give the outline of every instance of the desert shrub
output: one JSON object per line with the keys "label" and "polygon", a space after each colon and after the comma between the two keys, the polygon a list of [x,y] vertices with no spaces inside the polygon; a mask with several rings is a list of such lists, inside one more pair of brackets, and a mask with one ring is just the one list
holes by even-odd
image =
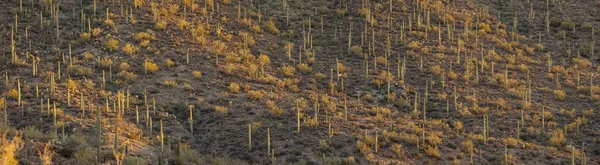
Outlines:
{"label": "desert shrub", "polygon": [[248,90],[248,95],[250,99],[255,100],[260,100],[263,96],[264,94],[260,91],[250,90],[249,92]]}
{"label": "desert shrub", "polygon": [[117,81],[119,81],[121,83],[130,83],[134,81],[137,77],[137,75],[131,72],[125,71],[124,70],[120,72],[117,75]]}
{"label": "desert shrub", "polygon": [[591,23],[585,22],[587,23],[583,23],[581,27],[583,30],[590,30],[594,27],[593,26]]}
{"label": "desert shrub", "polygon": [[191,148],[190,147],[190,146],[186,144],[182,144],[180,148],[180,153],[178,158],[175,159],[182,164],[188,163],[193,164],[200,164],[200,154],[195,150]]}
{"label": "desert shrub", "polygon": [[307,65],[308,64],[302,63],[300,64],[298,64],[298,69],[299,69],[301,73],[308,73],[312,71],[312,68]]}
{"label": "desert shrub", "polygon": [[100,58],[97,62],[98,67],[99,65],[99,68],[107,70],[113,65],[113,63],[112,59],[106,57],[101,59]]}
{"label": "desert shrub", "polygon": [[430,156],[436,158],[440,158],[440,154],[437,146],[428,146],[426,150],[426,153]]}
{"label": "desert shrub", "polygon": [[127,43],[123,48],[122,46],[122,51],[126,54],[130,56],[134,56],[135,55],[140,51],[139,48],[129,43]]}
{"label": "desert shrub", "polygon": [[410,49],[414,50],[417,51],[415,50],[419,50],[421,49],[421,45],[417,42],[415,41],[411,41],[408,45],[407,47]]}
{"label": "desert shrub", "polygon": [[246,71],[247,75],[251,77],[255,77],[257,72],[259,68],[258,65],[254,64],[250,64],[247,69]]}
{"label": "desert shrub", "polygon": [[276,35],[279,35],[280,34],[280,30],[277,27],[273,21],[274,20],[269,19],[266,23],[265,21],[265,25],[264,25],[267,31]]}
{"label": "desert shrub", "polygon": [[572,31],[575,27],[575,25],[571,20],[567,19],[565,20],[563,20],[560,25],[561,28],[565,30]]}
{"label": "desert shrub", "polygon": [[560,31],[555,34],[555,38],[560,39],[565,39],[566,35],[566,33],[563,29],[563,31]]}
{"label": "desert shrub", "polygon": [[92,36],[97,37],[95,36],[99,36],[102,31],[102,29],[98,28],[93,28],[92,31]]}
{"label": "desert shrub", "polygon": [[363,51],[361,47],[357,46],[353,46],[350,48],[350,52],[354,55],[361,57],[363,57],[363,55],[362,51]]}
{"label": "desert shrub", "polygon": [[24,143],[21,139],[21,138],[17,133],[11,140],[8,136],[7,138],[8,134],[9,133],[6,132],[2,133],[2,137],[0,139],[0,164],[10,165],[14,165],[18,164],[17,156],[19,152],[19,150],[23,147]]}
{"label": "desert shrub", "polygon": [[274,117],[278,117],[282,115],[283,114],[283,110],[282,108],[277,106],[276,103],[270,100],[268,100],[267,103],[266,103],[269,110],[269,114],[273,116]]}
{"label": "desert shrub", "polygon": [[110,19],[107,19],[103,21],[104,25],[111,27],[114,27],[115,25],[114,21]]}
{"label": "desert shrub", "polygon": [[558,130],[555,130],[550,133],[549,144],[549,145],[554,147],[559,148],[562,146],[565,141],[565,138],[562,130],[560,129],[556,129]]}
{"label": "desert shrub", "polygon": [[554,90],[553,92],[557,100],[561,100],[561,101],[565,99],[566,97],[566,95],[564,91],[562,90]]}
{"label": "desert shrub", "polygon": [[17,99],[19,95],[18,91],[15,89],[11,89],[7,91],[3,94],[3,96],[13,99]]}
{"label": "desert shrub", "polygon": [[346,10],[348,9],[342,8],[338,8],[337,7],[336,12],[339,17],[342,17],[346,15],[348,11]]}
{"label": "desert shrub", "polygon": [[154,72],[158,71],[159,67],[154,63],[150,61],[146,61],[143,66],[146,70],[147,71],[150,73],[156,73]]}
{"label": "desert shrub", "polygon": [[467,140],[463,140],[461,143],[461,145],[464,151],[468,153],[470,153],[472,151],[474,144],[473,146],[472,140],[468,139]]}
{"label": "desert shrub", "polygon": [[164,30],[166,28],[167,24],[167,22],[165,21],[158,21],[160,22],[156,22],[154,26],[155,29],[158,30]]}
{"label": "desert shrub", "polygon": [[427,142],[432,145],[437,145],[441,143],[442,141],[443,140],[439,137],[438,133],[433,131],[434,132],[430,132],[426,138]]}
{"label": "desert shrub", "polygon": [[189,27],[190,23],[184,19],[180,19],[177,23],[177,27],[182,30],[187,29],[185,28]]}
{"label": "desert shrub", "polygon": [[141,32],[137,34],[134,37],[135,39],[139,41],[148,40],[153,40],[154,38],[154,37],[151,33],[147,32]]}
{"label": "desert shrub", "polygon": [[550,24],[549,25],[553,27],[557,27],[561,26],[562,22],[562,21],[561,19],[556,17],[552,17],[550,20]]}
{"label": "desert shrub", "polygon": [[404,150],[403,152],[402,145],[400,144],[393,144],[391,147],[392,152],[399,158],[401,158],[404,154]]}
{"label": "desert shrub", "polygon": [[561,74],[563,75],[567,75],[567,71],[564,67],[559,65],[554,65],[556,66],[552,66],[551,71],[553,73]]}
{"label": "desert shrub", "polygon": [[364,155],[370,154],[372,149],[369,145],[359,140],[358,142],[357,140],[357,145],[356,145],[358,150]]}
{"label": "desert shrub", "polygon": [[431,68],[431,72],[435,75],[441,75],[442,71],[441,67],[438,65],[433,66]]}
{"label": "desert shrub", "polygon": [[79,39],[81,42],[86,42],[90,41],[91,35],[90,33],[84,32],[85,33],[81,33]]}
{"label": "desert shrub", "polygon": [[48,144],[45,144],[42,150],[40,150],[38,149],[37,153],[38,153],[41,164],[45,165],[49,165],[52,164],[52,160],[54,152],[55,151],[52,151],[50,147],[50,143],[46,143]]}
{"label": "desert shrub", "polygon": [[479,28],[481,32],[482,31],[486,33],[490,33],[492,32],[489,24],[485,23],[479,23],[478,26],[478,30]]}
{"label": "desert shrub", "polygon": [[286,76],[291,77],[293,77],[295,72],[295,68],[290,66],[283,66],[281,69],[282,73]]}
{"label": "desert shrub", "polygon": [[47,136],[43,132],[32,126],[27,126],[29,127],[25,127],[22,131],[22,137],[25,139],[37,141],[43,141],[47,139]]}
{"label": "desert shrub", "polygon": [[250,25],[250,31],[254,32],[255,33],[260,33],[262,31],[260,27],[261,26],[256,25],[252,25],[251,27]]}
{"label": "desert shrub", "polygon": [[146,159],[144,158],[137,157],[133,156],[127,156],[124,160],[124,164],[127,165],[147,165],[148,163]]}
{"label": "desert shrub", "polygon": [[165,65],[168,67],[173,67],[175,65],[174,61],[170,60],[172,59],[167,58],[166,60],[165,58]]}
{"label": "desert shrub", "polygon": [[123,62],[119,65],[119,69],[122,71],[128,71],[130,67],[130,66],[127,62]]}
{"label": "desert shrub", "polygon": [[384,67],[387,63],[387,59],[385,57],[381,56],[377,56],[375,59],[376,63],[379,64],[384,65]]}
{"label": "desert shrub", "polygon": [[202,72],[198,71],[193,71],[192,73],[193,77],[197,79],[201,78],[202,74]]}
{"label": "desert shrub", "polygon": [[93,74],[93,70],[90,68],[84,66],[76,65],[71,65],[67,67],[67,73],[72,76],[83,76],[87,77],[92,75]]}
{"label": "desert shrub", "polygon": [[227,107],[219,106],[215,106],[214,108],[216,113],[217,113],[221,115],[223,115],[227,113],[228,112],[228,108]]}
{"label": "desert shrub", "polygon": [[119,41],[114,39],[112,39],[108,40],[105,44],[105,47],[110,51],[115,51],[119,49]]}
{"label": "desert shrub", "polygon": [[587,60],[589,59],[581,58],[573,58],[573,60],[576,64],[579,70],[580,69],[586,69],[591,67],[591,61]]}
{"label": "desert shrub", "polygon": [[584,116],[591,116],[595,114],[594,111],[594,109],[591,109],[587,110],[582,110],[583,117]]}
{"label": "desert shrub", "polygon": [[177,85],[178,84],[174,81],[169,80],[165,80],[163,83],[164,86],[169,87],[176,87]]}
{"label": "desert shrub", "polygon": [[93,164],[95,163],[95,159],[96,155],[94,150],[93,152],[91,148],[83,148],[85,149],[77,150],[75,153],[74,158],[75,156],[75,161],[79,164]]}
{"label": "desert shrub", "polygon": [[233,93],[238,93],[240,89],[240,85],[236,83],[230,83],[229,88],[230,92]]}

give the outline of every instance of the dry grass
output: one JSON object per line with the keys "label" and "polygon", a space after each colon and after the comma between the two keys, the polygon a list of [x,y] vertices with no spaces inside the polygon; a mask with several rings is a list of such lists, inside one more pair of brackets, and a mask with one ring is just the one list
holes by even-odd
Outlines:
{"label": "dry grass", "polygon": [[269,114],[274,117],[280,117],[283,113],[283,108],[279,107],[275,104],[276,103],[270,100],[268,100],[266,104],[269,109]]}
{"label": "dry grass", "polygon": [[114,51],[118,50],[120,46],[119,45],[119,41],[114,39],[109,39],[111,40],[108,40],[105,44],[106,49],[110,51]]}
{"label": "dry grass", "polygon": [[160,21],[156,23],[155,24],[154,28],[157,30],[164,30],[166,28],[167,24],[167,22],[165,21]]}
{"label": "dry grass", "polygon": [[263,96],[264,95],[261,91],[251,90],[249,91],[248,92],[248,97],[253,100],[256,101],[256,100],[260,100]]}
{"label": "dry grass", "polygon": [[228,87],[231,93],[238,93],[240,89],[240,85],[236,83],[230,83],[229,87]]}
{"label": "dry grass", "polygon": [[192,73],[193,77],[197,79],[201,78],[202,74],[202,72],[200,71],[193,71]]}
{"label": "dry grass", "polygon": [[130,56],[134,56],[135,55],[140,51],[139,48],[129,43],[127,43],[122,49],[122,51],[126,54]]}
{"label": "dry grass", "polygon": [[143,66],[146,70],[147,71],[149,72],[147,73],[154,73],[158,71],[159,69],[158,65],[150,61],[146,61]]}
{"label": "dry grass", "polygon": [[220,115],[222,115],[227,114],[228,110],[228,109],[227,107],[219,106],[215,106],[214,108],[216,112]]}
{"label": "dry grass", "polygon": [[280,31],[279,30],[275,24],[272,19],[269,19],[264,25],[266,30],[271,33],[276,34],[274,35],[279,35],[280,33]]}
{"label": "dry grass", "polygon": [[14,165],[18,164],[17,155],[20,149],[23,147],[24,143],[21,139],[20,135],[18,134],[11,138],[11,140],[9,136],[8,138],[8,132],[4,132],[1,137],[0,140],[0,164],[9,165]]}
{"label": "dry grass", "polygon": [[290,66],[283,66],[281,69],[281,71],[285,76],[290,77],[294,77],[295,72],[295,68]]}
{"label": "dry grass", "polygon": [[566,139],[565,138],[562,130],[560,129],[559,129],[552,131],[550,134],[549,141],[549,145],[554,147],[559,148],[562,146]]}
{"label": "dry grass", "polygon": [[553,92],[555,96],[556,99],[561,101],[565,100],[566,96],[565,92],[562,90],[554,90]]}
{"label": "dry grass", "polygon": [[7,91],[2,95],[8,98],[15,99],[17,99],[19,95],[18,91],[15,89],[11,89]]}

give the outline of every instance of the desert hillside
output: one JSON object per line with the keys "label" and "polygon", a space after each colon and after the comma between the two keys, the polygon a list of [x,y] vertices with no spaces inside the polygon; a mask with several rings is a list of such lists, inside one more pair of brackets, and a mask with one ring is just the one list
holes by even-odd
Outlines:
{"label": "desert hillside", "polygon": [[161,164],[527,164],[600,164],[599,116],[600,92],[600,53],[595,48],[600,1],[596,0],[526,0],[251,0],[7,0],[0,3],[0,73],[0,164],[103,164],[128,165]]}

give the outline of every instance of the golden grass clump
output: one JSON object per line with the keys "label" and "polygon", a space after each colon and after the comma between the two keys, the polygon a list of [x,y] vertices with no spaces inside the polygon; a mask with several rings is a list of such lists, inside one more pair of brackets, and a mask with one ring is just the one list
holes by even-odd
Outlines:
{"label": "golden grass clump", "polygon": [[290,66],[283,66],[281,69],[282,73],[286,76],[291,77],[293,77],[295,72],[295,68]]}
{"label": "golden grass clump", "polygon": [[85,33],[81,33],[80,36],[79,40],[82,42],[86,42],[90,41],[91,35],[90,33],[84,32]]}
{"label": "golden grass clump", "polygon": [[440,75],[442,74],[442,70],[440,66],[438,65],[433,66],[431,68],[431,72],[435,75]]}
{"label": "golden grass clump", "polygon": [[192,73],[193,77],[197,79],[201,78],[202,74],[202,72],[200,71],[193,71]]}
{"label": "golden grass clump", "polygon": [[0,164],[11,165],[15,165],[19,163],[16,157],[18,156],[19,150],[23,147],[24,143],[21,139],[20,135],[19,134],[15,135],[12,139],[9,139],[8,134],[8,132],[5,132],[0,139]]}
{"label": "golden grass clump", "polygon": [[99,36],[102,31],[103,30],[99,28],[96,28],[92,29],[92,36],[95,37]]}
{"label": "golden grass clump", "polygon": [[269,114],[273,116],[274,117],[278,117],[282,115],[284,111],[283,112],[283,108],[277,106],[275,102],[270,100],[268,100],[267,103],[266,103],[269,110]]}
{"label": "golden grass clump", "polygon": [[109,69],[113,64],[113,63],[112,59],[111,59],[107,57],[100,59],[97,61],[97,66],[98,64],[99,68],[104,69]]}
{"label": "golden grass clump", "polygon": [[363,51],[361,47],[359,46],[353,46],[350,48],[350,52],[354,55],[361,57],[363,57],[363,55],[362,51]]}
{"label": "golden grass clump", "polygon": [[262,32],[262,31],[259,25],[251,25],[250,27],[250,31],[255,32],[253,33],[258,33]]}
{"label": "golden grass clump", "polygon": [[150,73],[154,73],[159,70],[159,69],[158,65],[150,61],[146,61],[143,66],[149,74]]}
{"label": "golden grass clump", "polygon": [[467,140],[463,140],[461,143],[461,145],[464,151],[468,153],[470,153],[472,150],[474,145],[473,144],[472,140],[468,139]]}
{"label": "golden grass clump", "polygon": [[228,108],[226,107],[220,106],[216,106],[214,107],[215,111],[216,112],[221,115],[223,115],[227,113],[228,112]]}
{"label": "golden grass clump", "polygon": [[421,50],[421,46],[418,42],[414,41],[411,41],[408,45],[407,47],[412,50]]}
{"label": "golden grass clump", "polygon": [[160,22],[156,22],[154,28],[157,30],[164,30],[166,28],[167,24],[167,22],[165,21],[158,21]]}
{"label": "golden grass clump", "polygon": [[426,153],[430,156],[436,158],[440,158],[440,154],[437,146],[428,146],[426,150]]}
{"label": "golden grass clump", "polygon": [[104,23],[103,21],[104,25],[111,27],[114,27],[115,25],[114,21],[110,19],[106,19],[105,21],[104,19]]}
{"label": "golden grass clump", "polygon": [[168,67],[173,67],[175,65],[174,61],[170,60],[172,59],[167,58],[166,60],[165,58],[165,65]]}
{"label": "golden grass clump", "polygon": [[300,64],[298,64],[298,68],[301,73],[308,73],[312,71],[312,68],[307,65],[308,64],[302,63]]}
{"label": "golden grass clump", "polygon": [[180,19],[177,23],[177,27],[181,30],[183,30],[187,29],[190,25],[190,23],[184,19]]}
{"label": "golden grass clump", "polygon": [[93,74],[93,70],[91,68],[83,66],[77,65],[71,65],[67,67],[67,73],[72,76],[91,76]]}
{"label": "golden grass clump", "polygon": [[167,87],[176,87],[177,85],[178,84],[174,81],[169,80],[165,80],[163,83],[163,85],[165,85]]}
{"label": "golden grass clump", "polygon": [[135,55],[140,51],[139,48],[129,43],[127,43],[123,48],[122,46],[122,51],[126,54],[130,56],[134,56]]}
{"label": "golden grass clump", "polygon": [[230,83],[229,87],[228,87],[231,93],[238,93],[240,89],[240,85],[237,83]]}
{"label": "golden grass clump", "polygon": [[250,99],[255,100],[253,101],[260,100],[263,96],[264,95],[261,91],[251,90],[249,92],[248,90],[248,95]]}
{"label": "golden grass clump", "polygon": [[122,71],[128,71],[130,67],[130,66],[127,62],[123,62],[119,65],[119,69]]}
{"label": "golden grass clump", "polygon": [[279,35],[280,34],[280,30],[277,27],[272,19],[270,19],[266,22],[265,23],[265,28],[267,31],[276,35]]}
{"label": "golden grass clump", "polygon": [[117,74],[117,79],[118,83],[130,83],[134,81],[137,77],[138,76],[134,73],[123,70]]}
{"label": "golden grass clump", "polygon": [[562,90],[554,90],[553,92],[556,98],[556,99],[561,101],[565,99],[566,97],[566,95],[564,91]]}
{"label": "golden grass clump", "polygon": [[17,99],[19,95],[18,91],[15,89],[11,89],[7,91],[3,94],[3,96],[13,99]]}
{"label": "golden grass clump", "polygon": [[562,146],[566,139],[565,138],[562,130],[560,129],[556,129],[558,130],[555,130],[550,133],[549,144],[549,145],[554,147],[559,148]]}
{"label": "golden grass clump", "polygon": [[111,51],[115,51],[119,49],[119,41],[114,39],[111,39],[105,43],[105,47],[109,50]]}

